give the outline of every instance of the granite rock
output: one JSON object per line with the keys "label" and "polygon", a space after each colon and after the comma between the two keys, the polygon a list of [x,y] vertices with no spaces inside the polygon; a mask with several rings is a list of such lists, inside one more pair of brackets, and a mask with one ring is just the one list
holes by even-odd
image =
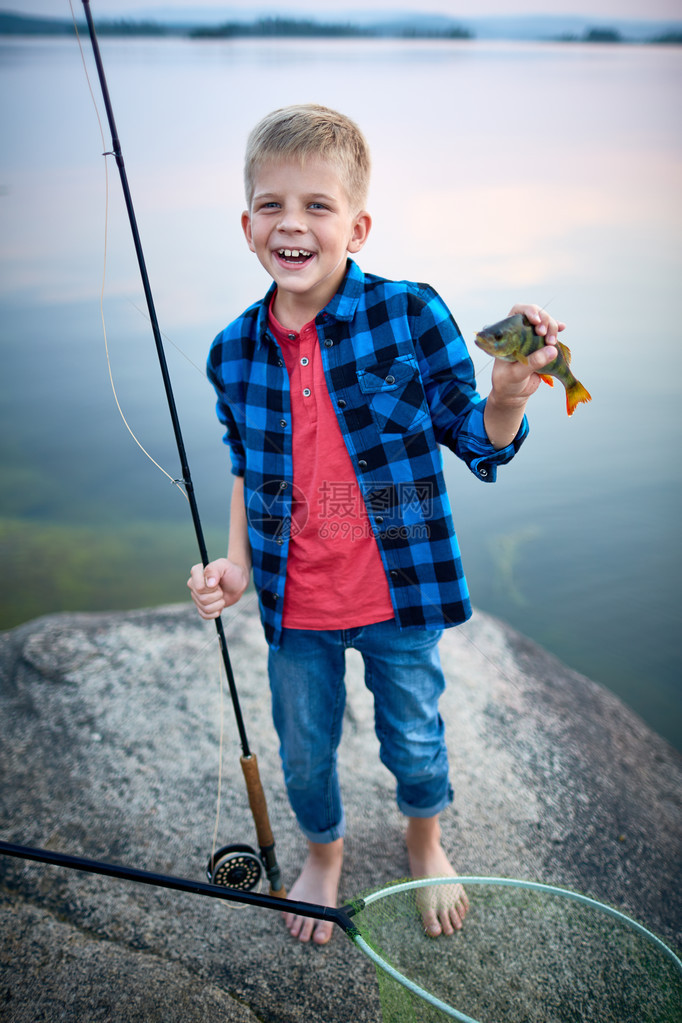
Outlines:
{"label": "granite rock", "polygon": [[[0,839],[202,880],[213,844],[256,843],[239,763],[239,741],[220,669],[215,629],[184,605],[124,613],[51,615],[0,635]],[[449,739],[456,804],[442,816],[444,843],[459,873],[537,879],[583,892],[639,919],[679,952],[682,941],[681,861],[682,839],[682,758],[612,694],[567,667],[501,622],[477,611],[471,622],[445,633],[440,652],[449,686],[441,704]],[[374,969],[339,932],[324,949],[293,942],[275,913],[0,856],[0,1019],[17,1023],[69,1021],[195,1021],[363,1023],[381,1019]],[[348,700],[340,762],[349,828],[341,898],[408,874],[401,817],[394,805],[393,780],[378,759],[371,699],[364,687],[360,657],[348,652]],[[249,743],[257,755],[285,884],[291,886],[306,851],[286,801],[269,709],[265,645],[251,596],[225,622]],[[218,787],[221,732],[224,751],[219,801]]]}

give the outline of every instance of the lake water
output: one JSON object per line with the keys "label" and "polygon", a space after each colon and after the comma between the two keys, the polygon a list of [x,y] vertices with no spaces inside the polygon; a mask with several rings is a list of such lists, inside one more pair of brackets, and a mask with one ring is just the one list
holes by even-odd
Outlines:
{"label": "lake water", "polygon": [[[445,296],[467,340],[519,300],[538,301],[567,322],[574,369],[594,397],[568,420],[561,387],[542,388],[530,405],[531,437],[495,487],[481,485],[447,452],[446,472],[473,600],[556,653],[564,662],[613,689],[661,733],[682,749],[680,633],[680,400],[679,283],[682,279],[679,109],[682,51],[678,48],[474,42],[264,41],[102,40],[104,61],[193,476],[212,556],[224,550],[230,480],[211,393],[202,372],[207,346],[218,330],[265,290],[269,281],[240,235],[241,163],[247,130],[268,110],[294,101],[315,101],[343,109],[360,123],[373,147],[372,234],[358,261],[370,273],[429,281]],[[0,311],[2,627],[51,611],[125,608],[185,599],[186,570],[197,558],[187,505],[175,487],[142,455],[125,430],[111,394],[99,312],[105,215],[105,163],[97,122],[75,41],[22,39],[0,42]],[[111,162],[104,308],[113,375],[127,420],[146,448],[174,477],[180,473],[115,165]],[[489,389],[490,361],[473,348],[482,393]]]}

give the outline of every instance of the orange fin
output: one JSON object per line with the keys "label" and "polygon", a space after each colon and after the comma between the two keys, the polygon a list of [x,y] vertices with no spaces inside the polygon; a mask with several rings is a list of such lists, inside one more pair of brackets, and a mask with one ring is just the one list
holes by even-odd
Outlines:
{"label": "orange fin", "polygon": [[555,345],[564,357],[567,364],[570,365],[571,361],[571,350],[563,342],[557,341]]}
{"label": "orange fin", "polygon": [[555,386],[554,385],[553,379],[550,375],[542,374],[538,374],[541,380],[543,381],[551,387]]}
{"label": "orange fin", "polygon": [[576,380],[566,392],[567,414],[571,416],[578,404],[591,401],[591,395],[581,383]]}

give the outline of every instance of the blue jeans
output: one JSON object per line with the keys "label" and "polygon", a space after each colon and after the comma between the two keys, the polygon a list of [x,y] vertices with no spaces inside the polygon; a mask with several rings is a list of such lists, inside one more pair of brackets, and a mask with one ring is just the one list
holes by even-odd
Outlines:
{"label": "blue jeans", "polygon": [[278,733],[285,781],[290,802],[304,836],[317,843],[330,842],[344,835],[345,821],[337,771],[337,756],[345,704],[345,649],[352,646],[362,654],[365,667],[365,682],[374,697],[376,735],[380,743],[380,759],[397,779],[397,802],[402,813],[414,817],[432,817],[452,802],[453,795],[449,780],[443,722],[437,706],[445,685],[437,648],[442,630],[410,629],[399,631],[394,619],[358,628],[325,631],[284,629],[280,649],[270,649],[268,665],[275,727]]}

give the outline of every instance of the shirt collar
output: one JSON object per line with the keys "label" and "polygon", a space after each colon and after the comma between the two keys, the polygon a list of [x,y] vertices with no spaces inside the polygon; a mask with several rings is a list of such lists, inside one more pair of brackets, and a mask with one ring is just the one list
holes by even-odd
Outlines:
{"label": "shirt collar", "polygon": [[[353,319],[364,288],[364,273],[350,257],[347,261],[347,270],[344,278],[339,288],[325,308],[318,316],[324,315],[343,321],[349,321]],[[276,287],[274,281],[260,306],[258,314],[258,326],[257,335],[260,342],[268,343],[268,313]]]}
{"label": "shirt collar", "polygon": [[338,290],[322,312],[339,320],[350,321],[354,316],[364,288],[364,274],[353,260],[349,258],[347,262],[347,269],[346,274]]}

